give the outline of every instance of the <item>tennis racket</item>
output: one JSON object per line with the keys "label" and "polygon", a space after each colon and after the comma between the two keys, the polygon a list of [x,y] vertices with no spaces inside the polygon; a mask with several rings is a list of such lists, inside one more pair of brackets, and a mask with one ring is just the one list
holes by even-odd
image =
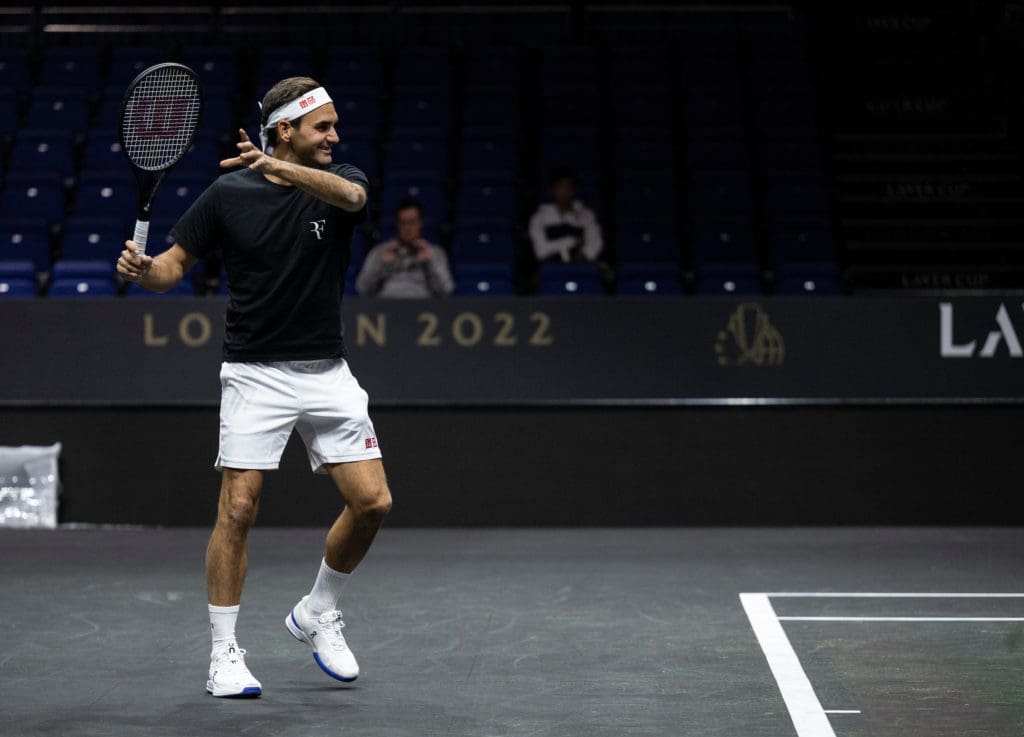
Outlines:
{"label": "tennis racket", "polygon": [[168,172],[181,158],[191,146],[198,128],[203,105],[202,91],[199,80],[194,71],[183,65],[174,63],[161,63],[144,70],[130,84],[122,102],[120,118],[120,143],[136,177],[138,194],[137,217],[133,238],[141,254],[145,253],[151,208],[157,192]]}

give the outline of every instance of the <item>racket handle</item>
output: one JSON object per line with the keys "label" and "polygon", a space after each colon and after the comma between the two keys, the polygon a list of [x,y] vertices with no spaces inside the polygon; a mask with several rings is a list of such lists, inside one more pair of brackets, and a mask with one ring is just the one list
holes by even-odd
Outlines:
{"label": "racket handle", "polygon": [[137,245],[139,255],[144,255],[146,251],[146,247],[148,238],[149,226],[149,222],[145,221],[137,220],[132,241]]}

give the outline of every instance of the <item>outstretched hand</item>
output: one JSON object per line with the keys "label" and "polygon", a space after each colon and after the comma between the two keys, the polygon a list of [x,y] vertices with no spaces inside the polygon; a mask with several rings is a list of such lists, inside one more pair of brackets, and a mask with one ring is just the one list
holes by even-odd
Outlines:
{"label": "outstretched hand", "polygon": [[239,150],[239,156],[223,160],[219,163],[221,168],[230,168],[240,166],[246,166],[252,169],[261,169],[269,162],[271,157],[268,156],[255,145],[249,138],[244,129],[239,129],[239,134],[241,139],[236,145]]}

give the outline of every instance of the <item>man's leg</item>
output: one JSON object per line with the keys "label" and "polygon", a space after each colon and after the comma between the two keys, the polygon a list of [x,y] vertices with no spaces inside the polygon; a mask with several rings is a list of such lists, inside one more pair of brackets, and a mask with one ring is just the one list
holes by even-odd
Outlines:
{"label": "man's leg", "polygon": [[313,647],[315,661],[329,676],[342,681],[352,681],[358,677],[359,667],[341,632],[344,625],[338,607],[338,601],[348,576],[363,558],[391,507],[391,497],[380,459],[325,465],[346,503],[345,508],[328,533],[325,545],[325,555],[311,593],[302,599],[286,620],[286,625],[293,636]]}
{"label": "man's leg", "polygon": [[327,470],[346,503],[345,508],[328,533],[325,546],[325,562],[332,570],[350,574],[363,558],[390,509],[392,501],[380,458],[358,462],[326,465]]}
{"label": "man's leg", "polygon": [[234,632],[242,589],[247,569],[247,536],[256,516],[262,482],[262,472],[254,470],[245,471],[224,468],[216,523],[208,544],[206,559],[207,581],[212,638],[211,664],[206,691],[216,696],[257,696],[261,694],[261,685],[248,670],[244,662],[245,651],[238,648]]}
{"label": "man's leg", "polygon": [[206,560],[207,590],[210,604],[225,607],[238,605],[247,569],[247,534],[256,517],[263,478],[262,472],[257,470],[239,470],[224,468],[222,475],[222,482],[216,523],[208,544]]}

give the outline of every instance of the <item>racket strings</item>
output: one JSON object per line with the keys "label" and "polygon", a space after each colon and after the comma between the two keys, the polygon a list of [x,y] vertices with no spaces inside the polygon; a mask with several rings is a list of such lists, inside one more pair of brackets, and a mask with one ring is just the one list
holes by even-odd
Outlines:
{"label": "racket strings", "polygon": [[138,83],[125,104],[122,121],[123,140],[126,154],[137,167],[151,171],[161,170],[172,164],[184,154],[198,125],[201,107],[201,95],[196,78],[186,70],[174,67],[166,67],[156,70]]}

